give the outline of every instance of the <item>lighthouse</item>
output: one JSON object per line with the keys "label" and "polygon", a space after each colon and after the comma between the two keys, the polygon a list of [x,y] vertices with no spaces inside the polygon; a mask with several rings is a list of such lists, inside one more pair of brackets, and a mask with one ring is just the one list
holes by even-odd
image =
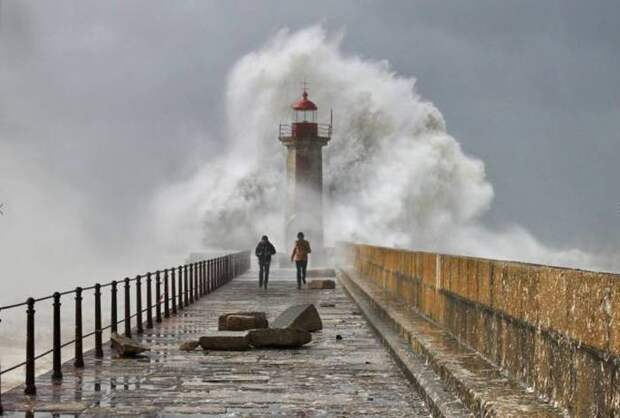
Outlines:
{"label": "lighthouse", "polygon": [[318,108],[308,97],[308,90],[304,87],[302,97],[292,104],[292,122],[288,124],[281,124],[279,128],[279,140],[287,149],[286,165],[287,179],[287,200],[285,216],[285,241],[289,252],[292,248],[298,232],[303,232],[311,244],[313,252],[310,260],[315,266],[323,261],[324,253],[323,206],[323,171],[322,148],[327,145],[331,138],[332,129],[331,118],[329,124],[318,124],[317,119]]}

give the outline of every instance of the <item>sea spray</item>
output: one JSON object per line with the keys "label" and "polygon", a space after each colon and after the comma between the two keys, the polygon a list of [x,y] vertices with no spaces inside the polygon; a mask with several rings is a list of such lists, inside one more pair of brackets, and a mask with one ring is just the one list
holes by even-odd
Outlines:
{"label": "sea spray", "polygon": [[285,150],[277,138],[279,124],[289,122],[291,117],[290,105],[301,93],[301,79],[309,82],[311,99],[319,105],[319,122],[328,122],[330,109],[334,108],[334,132],[331,143],[324,149],[325,235],[328,245],[343,239],[383,245],[601,269],[618,269],[608,258],[593,256],[577,249],[559,250],[545,246],[523,227],[512,225],[494,229],[483,226],[483,216],[492,203],[494,189],[486,177],[483,161],[465,153],[459,143],[447,133],[446,123],[438,108],[415,92],[416,79],[397,75],[385,61],[373,61],[344,53],[341,48],[342,32],[331,36],[323,26],[313,26],[296,32],[281,30],[261,48],[242,57],[230,71],[226,95],[229,153],[226,160],[207,166],[193,179],[165,191],[166,199],[161,200],[159,216],[162,236],[183,236],[190,230],[196,244],[200,233],[203,245],[213,248],[248,248],[263,234],[268,234],[280,249],[283,241],[285,196]]}

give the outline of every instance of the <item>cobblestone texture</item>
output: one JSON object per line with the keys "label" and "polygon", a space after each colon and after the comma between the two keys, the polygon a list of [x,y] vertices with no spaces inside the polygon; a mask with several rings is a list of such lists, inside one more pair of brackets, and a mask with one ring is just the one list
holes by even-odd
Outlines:
{"label": "cobblestone texture", "polygon": [[[20,387],[2,396],[6,410],[22,410],[51,411],[83,417],[123,416],[140,417],[360,417],[429,417],[431,412],[406,380],[354,305],[338,285],[335,290],[296,290],[293,272],[273,271],[269,290],[259,289],[253,273],[237,279],[187,309],[181,314],[147,331],[141,340],[154,350],[141,359],[110,360],[108,349],[104,360],[95,360],[90,352],[86,357],[86,368],[81,371],[74,369],[69,363],[64,366],[65,379],[62,385],[52,386],[48,373],[37,378],[38,394],[36,400],[25,398]],[[217,329],[217,317],[222,313],[245,310],[265,310],[270,321],[291,304],[315,303],[323,320],[324,329],[313,334],[313,341],[303,348],[290,350],[264,349],[245,352],[181,352],[177,346],[183,341],[197,338],[208,331]],[[6,416],[28,416],[22,412]]]}

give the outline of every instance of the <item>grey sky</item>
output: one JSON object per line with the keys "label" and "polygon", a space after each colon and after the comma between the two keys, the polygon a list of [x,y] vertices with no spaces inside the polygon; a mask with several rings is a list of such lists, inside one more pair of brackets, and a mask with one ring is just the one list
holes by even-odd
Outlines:
{"label": "grey sky", "polygon": [[[323,21],[330,31],[345,30],[345,51],[371,59],[388,60],[397,73],[418,77],[418,91],[443,112],[450,132],[466,151],[483,159],[497,196],[485,222],[494,225],[520,223],[533,231],[543,242],[561,247],[574,246],[593,251],[614,251],[620,247],[620,194],[618,190],[620,143],[620,28],[620,2],[574,1],[465,2],[403,1],[286,1],[49,1],[3,0],[0,12],[0,152],[6,153],[0,161],[12,159],[32,168],[22,171],[0,170],[1,176],[26,176],[35,189],[52,181],[76,193],[90,214],[80,221],[103,252],[123,251],[122,240],[155,189],[185,176],[224,147],[225,112],[223,97],[227,72],[237,59],[265,42],[274,33],[284,26],[296,29]],[[6,204],[4,222],[18,214],[4,197],[0,181],[0,200]]]}

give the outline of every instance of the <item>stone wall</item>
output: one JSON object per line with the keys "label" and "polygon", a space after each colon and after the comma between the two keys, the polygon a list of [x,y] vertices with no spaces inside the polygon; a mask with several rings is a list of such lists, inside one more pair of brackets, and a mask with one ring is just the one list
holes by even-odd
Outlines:
{"label": "stone wall", "polygon": [[535,390],[539,395],[564,407],[574,417],[611,416],[620,407],[620,275],[522,263],[403,250],[345,243],[339,246],[339,253],[345,255],[354,269],[395,296],[405,301],[420,313],[447,329],[461,341],[478,351],[490,361],[506,370],[508,374]]}

